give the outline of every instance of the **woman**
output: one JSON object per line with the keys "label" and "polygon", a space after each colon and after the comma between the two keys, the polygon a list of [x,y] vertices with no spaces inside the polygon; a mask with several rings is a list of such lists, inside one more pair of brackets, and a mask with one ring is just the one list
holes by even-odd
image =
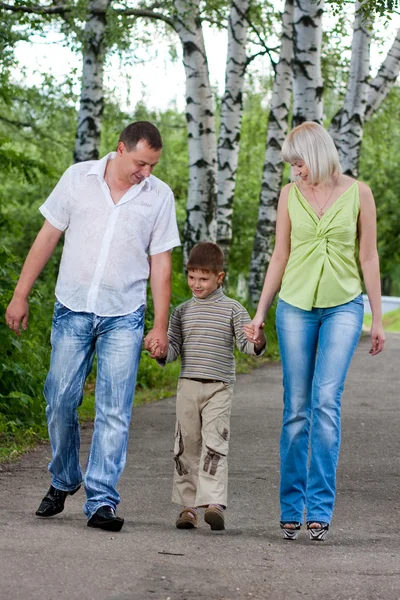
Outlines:
{"label": "woman", "polygon": [[290,164],[295,181],[283,188],[278,205],[275,247],[266,276],[256,315],[253,321],[255,339],[277,292],[281,288],[275,317],[283,369],[284,405],[280,447],[281,461],[281,526],[285,539],[296,539],[305,516],[311,540],[325,540],[332,516],[336,491],[336,473],[340,442],[340,403],[346,375],[361,333],[363,314],[362,288],[356,260],[357,247],[362,272],[372,311],[371,345],[370,354],[375,355],[383,350],[385,338],[382,325],[379,262],[376,244],[376,212],[373,196],[368,186],[342,174],[337,151],[329,134],[315,122],[305,122],[291,131],[282,148],[283,159]]}

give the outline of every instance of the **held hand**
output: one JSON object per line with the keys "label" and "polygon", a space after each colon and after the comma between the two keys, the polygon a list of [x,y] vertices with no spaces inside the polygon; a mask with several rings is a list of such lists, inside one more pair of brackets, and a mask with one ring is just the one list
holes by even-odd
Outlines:
{"label": "held hand", "polygon": [[152,358],[155,358],[155,354],[159,347],[159,340],[157,339],[153,339],[150,344],[149,349],[150,354]]}
{"label": "held hand", "polygon": [[255,332],[256,332],[261,329],[264,329],[265,324],[264,319],[261,318],[257,316],[257,313],[251,323],[251,325],[253,325]]}
{"label": "held hand", "polygon": [[266,339],[265,334],[263,329],[264,327],[264,322],[254,324],[255,319],[249,324],[244,326],[243,329],[245,334],[248,341],[255,344],[256,347],[262,347],[265,343]]}
{"label": "held hand", "polygon": [[28,326],[29,307],[27,299],[24,299],[13,298],[11,301],[6,310],[5,317],[6,323],[8,327],[16,333],[19,337],[21,334],[20,325],[25,330],[27,330]]}
{"label": "held hand", "polygon": [[383,327],[380,323],[379,325],[372,325],[371,330],[371,348],[369,352],[373,357],[383,351],[386,338],[384,332]]}
{"label": "held hand", "polygon": [[167,332],[163,329],[154,327],[146,336],[144,342],[145,349],[149,351],[152,358],[156,358],[165,359],[167,355],[168,349],[168,341]]}

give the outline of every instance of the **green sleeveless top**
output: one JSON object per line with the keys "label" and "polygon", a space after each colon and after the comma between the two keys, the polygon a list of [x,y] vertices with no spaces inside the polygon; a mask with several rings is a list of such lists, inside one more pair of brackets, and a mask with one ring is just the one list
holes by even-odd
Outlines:
{"label": "green sleeveless top", "polygon": [[357,224],[360,207],[358,183],[354,182],[327,210],[320,220],[297,186],[293,183],[289,191],[288,208],[291,224],[291,247],[290,256],[285,270],[279,295],[282,300],[301,309],[310,310],[314,307],[324,308],[337,306],[351,301],[362,292],[361,282],[356,260]]}

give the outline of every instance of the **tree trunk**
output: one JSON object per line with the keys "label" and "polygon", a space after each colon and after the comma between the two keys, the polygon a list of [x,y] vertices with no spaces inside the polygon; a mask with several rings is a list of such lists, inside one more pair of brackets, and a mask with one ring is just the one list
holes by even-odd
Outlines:
{"label": "tree trunk", "polygon": [[321,69],[322,18],[323,10],[323,0],[318,1],[312,0],[294,0],[294,29],[293,44],[294,48],[293,69],[293,127],[305,121],[315,121],[321,124],[323,115],[323,85]]}
{"label": "tree trunk", "polygon": [[282,180],[283,161],[281,155],[281,149],[288,130],[288,119],[290,107],[292,80],[293,36],[293,0],[286,0],[282,21],[281,47],[279,61],[276,67],[268,125],[266,150],[257,226],[250,266],[249,283],[249,291],[250,299],[253,305],[258,302],[263,285],[265,273],[272,254],[276,222],[276,211]]}
{"label": "tree trunk", "polygon": [[74,157],[75,163],[87,160],[98,159],[101,127],[101,120],[104,102],[103,79],[104,57],[104,38],[107,20],[107,10],[111,0],[91,0],[89,4],[89,11],[84,33],[82,85],[75,144]]}
{"label": "tree trunk", "polygon": [[216,240],[216,213],[217,191],[216,175],[217,171],[217,153],[213,96],[210,84],[208,66],[201,22],[199,16],[199,0],[175,0],[175,6],[177,13],[175,20],[175,27],[181,41],[183,49],[183,59],[186,77],[186,115],[188,134],[189,168],[189,184],[187,206],[187,213],[184,236],[184,256],[186,261],[189,252],[193,245],[202,240]]}
{"label": "tree trunk", "polygon": [[358,166],[367,101],[369,89],[368,79],[369,73],[371,33],[362,15],[358,12],[361,5],[357,0],[355,7],[356,12],[353,27],[352,50],[347,89],[343,107],[341,111],[340,128],[337,134],[333,136],[338,149],[343,172],[353,177],[357,177]]}
{"label": "tree trunk", "polygon": [[400,70],[400,29],[399,27],[395,40],[379,70],[376,77],[369,83],[369,91],[367,100],[367,104],[365,112],[365,120],[369,119],[372,115],[379,107],[397,80]]}
{"label": "tree trunk", "polygon": [[228,23],[228,48],[225,81],[225,90],[221,104],[221,121],[218,145],[218,185],[217,208],[217,241],[223,249],[225,254],[225,263],[228,264],[229,255],[232,239],[232,222],[233,206],[238,160],[241,123],[243,106],[242,95],[245,71],[247,64],[246,48],[248,27],[247,15],[249,6],[249,0],[237,0],[232,3]]}

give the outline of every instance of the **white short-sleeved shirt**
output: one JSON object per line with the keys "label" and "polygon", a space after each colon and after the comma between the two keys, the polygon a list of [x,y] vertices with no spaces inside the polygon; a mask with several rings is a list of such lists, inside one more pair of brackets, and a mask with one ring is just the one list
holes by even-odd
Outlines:
{"label": "white short-sleeved shirt", "polygon": [[138,184],[132,186],[118,203],[114,204],[108,187],[104,180],[104,174],[107,161],[116,157],[114,152],[97,161],[89,161],[76,164],[67,169],[46,201],[39,209],[43,216],[56,228],[66,232],[64,246],[55,293],[58,300],[73,311],[92,312],[99,316],[121,316],[137,310],[146,300],[146,288],[149,275],[149,256],[164,252],[180,245],[173,193],[167,185],[153,175]]}

